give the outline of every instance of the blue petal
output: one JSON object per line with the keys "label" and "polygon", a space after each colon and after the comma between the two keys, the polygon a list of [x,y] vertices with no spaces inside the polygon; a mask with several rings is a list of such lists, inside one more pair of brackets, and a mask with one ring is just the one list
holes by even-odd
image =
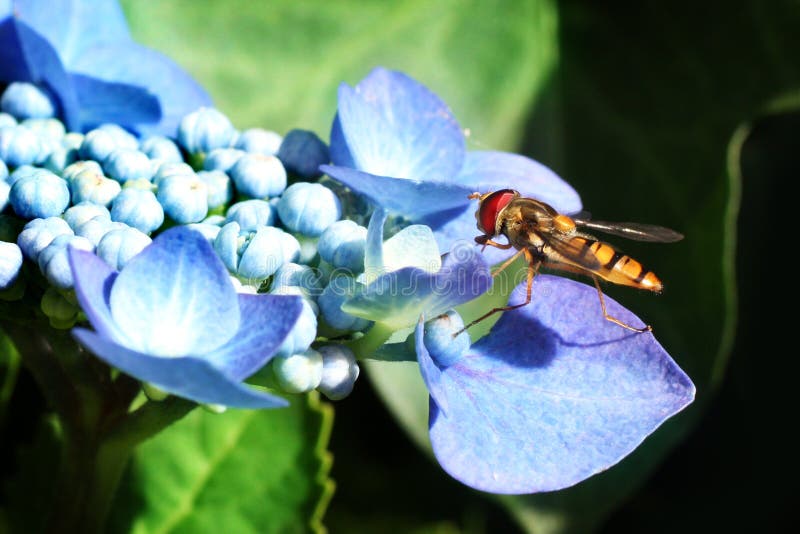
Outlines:
{"label": "blue petal", "polygon": [[15,15],[48,40],[52,46],[56,49],[65,65],[70,66],[73,60],[90,46],[118,41],[129,40],[130,36],[122,9],[116,0],[48,0],[47,7],[43,8],[41,0],[14,0],[13,5]]}
{"label": "blue petal", "polygon": [[459,125],[444,102],[422,85],[402,73],[376,68],[353,89],[343,83],[339,88],[338,116],[344,138],[357,168],[372,174],[432,181],[451,181],[462,165],[465,153],[464,138]]}
{"label": "blue petal", "polygon": [[289,405],[284,399],[254,390],[227,377],[207,361],[192,357],[162,358],[136,352],[116,344],[86,329],[75,328],[72,333],[79,341],[106,363],[138,379],[152,384],[168,393],[200,403],[215,404],[241,408],[264,408],[283,407]]}
{"label": "blue petal", "polygon": [[384,273],[383,266],[383,239],[385,223],[388,217],[388,213],[383,208],[377,207],[373,213],[369,222],[365,248],[364,272],[366,282],[369,283],[379,276]]}
{"label": "blue petal", "polygon": [[330,151],[331,161],[334,165],[344,167],[355,168],[356,166],[345,139],[338,113],[337,113],[334,119],[330,135]]}
{"label": "blue petal", "polygon": [[[694,400],[694,385],[650,333],[637,335],[603,319],[595,288],[566,279],[541,274],[534,284],[532,303],[504,315],[489,333],[455,364],[442,370],[438,385],[434,382],[429,425],[435,455],[446,471],[469,486],[494,493],[526,493],[555,490],[573,485],[615,464],[632,451],[665,420]],[[630,324],[641,325],[640,319],[607,297],[608,313]],[[524,283],[513,292],[511,302],[521,302],[525,292]],[[440,411],[435,398],[447,398],[446,414]],[[417,355],[423,361],[430,357],[422,350]]]}
{"label": "blue petal", "polygon": [[381,323],[396,329],[416,324],[421,315],[433,317],[482,294],[491,286],[492,280],[488,266],[476,250],[463,248],[454,250],[445,256],[441,269],[434,274],[414,267],[408,267],[383,275],[365,287],[362,292],[346,301],[342,306],[342,310],[352,315]]}
{"label": "blue petal", "polygon": [[239,329],[230,341],[204,358],[213,364],[230,378],[239,381],[253,374],[271,359],[295,324],[302,310],[302,301],[299,297],[285,296],[238,294],[240,312],[242,319]]}
{"label": "blue petal", "polygon": [[78,101],[69,77],[58,55],[49,42],[24,23],[11,16],[0,22],[0,81],[23,81],[45,85],[55,96],[60,106],[60,110],[67,128],[71,130],[81,129],[78,120]]}
{"label": "blue petal", "polygon": [[71,80],[80,104],[80,121],[83,128],[89,128],[105,123],[110,123],[133,126],[140,123],[155,123],[161,118],[161,110],[159,102],[156,96],[148,92],[145,88],[123,83],[108,82],[95,78],[78,74],[72,74]]}
{"label": "blue petal", "polygon": [[239,305],[235,290],[221,261],[201,233],[182,227],[175,227],[158,236],[151,244],[129,262],[117,278],[111,293],[110,306],[115,323],[132,342],[129,348],[158,356],[174,356],[209,353],[229,341],[240,325]]}
{"label": "blue petal", "polygon": [[378,206],[382,207],[389,211],[415,221],[431,215],[469,205],[468,195],[472,192],[469,188],[454,184],[379,176],[349,168],[323,165],[320,169],[358,194],[362,195]]}
{"label": "blue petal", "polygon": [[550,205],[558,211],[566,214],[578,212],[582,209],[580,198],[575,190],[549,168],[527,157],[513,153],[481,151],[467,153],[464,165],[459,174],[453,181],[474,191],[483,193],[508,188],[517,190],[524,196],[534,198]]}
{"label": "blue petal", "polygon": [[183,116],[203,106],[211,106],[211,99],[198,83],[191,78],[188,73],[167,57],[155,51],[132,42],[119,42],[114,44],[108,43],[85,51],[71,67],[76,72],[111,82],[121,83],[144,87],[158,98],[162,114],[160,122],[153,124],[140,124],[135,127],[140,134],[160,134],[175,137],[178,125]]}
{"label": "blue petal", "polygon": [[81,308],[87,316],[94,329],[101,335],[118,343],[126,343],[126,338],[117,327],[111,314],[110,301],[111,290],[117,277],[118,273],[110,268],[107,263],[93,253],[70,247],[68,251],[68,257],[73,276],[76,295]]}
{"label": "blue petal", "polygon": [[433,402],[443,414],[447,414],[449,405],[447,397],[447,391],[442,385],[442,371],[433,360],[424,344],[424,317],[420,317],[420,319],[415,330],[415,343],[417,354],[417,359],[420,366],[420,371]]}

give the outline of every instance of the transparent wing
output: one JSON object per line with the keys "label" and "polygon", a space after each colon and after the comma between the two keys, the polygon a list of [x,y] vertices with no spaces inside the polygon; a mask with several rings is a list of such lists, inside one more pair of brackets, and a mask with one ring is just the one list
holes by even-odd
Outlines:
{"label": "transparent wing", "polygon": [[563,263],[569,263],[591,271],[596,271],[600,269],[601,265],[599,261],[589,247],[597,241],[584,238],[562,238],[554,234],[542,235],[546,244],[545,248],[546,252],[555,252],[556,257],[548,257],[548,260]]}
{"label": "transparent wing", "polygon": [[683,234],[665,227],[654,225],[626,222],[616,223],[584,219],[574,219],[576,225],[580,227],[630,239],[638,241],[667,243],[680,241],[684,238]]}

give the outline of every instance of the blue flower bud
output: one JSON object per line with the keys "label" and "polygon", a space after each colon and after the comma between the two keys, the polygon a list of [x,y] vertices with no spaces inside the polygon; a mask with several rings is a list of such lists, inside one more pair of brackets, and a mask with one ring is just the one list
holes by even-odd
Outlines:
{"label": "blue flower bud", "polygon": [[438,365],[446,367],[456,362],[464,355],[471,345],[469,334],[466,330],[454,338],[453,335],[464,328],[464,321],[455,310],[450,310],[443,314],[426,322],[424,326],[424,344],[431,356]]}
{"label": "blue flower bud", "polygon": [[43,218],[59,215],[69,206],[70,198],[69,189],[65,180],[45,169],[39,169],[37,172],[17,180],[12,187],[9,196],[10,203],[17,215],[26,219]]}
{"label": "blue flower bud", "polygon": [[9,175],[9,171],[7,166],[4,161],[0,158],[0,180],[5,181]]}
{"label": "blue flower bud", "polygon": [[117,144],[113,135],[107,131],[99,129],[95,129],[86,133],[79,149],[80,158],[84,160],[93,160],[97,162],[103,162],[112,151],[117,148]]}
{"label": "blue flower bud", "polygon": [[17,239],[17,243],[25,257],[35,262],[38,258],[39,253],[53,241],[57,236],[65,234],[72,235],[73,231],[65,220],[59,217],[50,217],[45,219],[35,219],[28,222],[20,233]]}
{"label": "blue flower bud", "polygon": [[24,177],[31,176],[35,174],[41,170],[41,168],[25,164],[27,165],[22,165],[16,168],[6,179],[10,186],[19,180]]}
{"label": "blue flower bud", "polygon": [[38,162],[44,162],[54,150],[62,149],[62,140],[65,134],[65,128],[63,123],[56,119],[48,118],[31,118],[23,121],[20,125],[28,129],[38,137],[40,144],[40,152],[36,160]]}
{"label": "blue flower bud", "polygon": [[41,252],[38,257],[38,264],[42,273],[49,282],[56,288],[65,290],[74,288],[74,281],[70,265],[68,259],[67,248],[71,246],[80,250],[93,251],[95,247],[89,240],[83,237],[71,235],[62,235],[57,237],[45,248]]}
{"label": "blue flower bud", "polygon": [[242,231],[255,231],[258,227],[265,226],[272,226],[274,222],[273,210],[268,202],[257,199],[236,202],[228,209],[225,221],[228,222],[234,221],[238,223]]}
{"label": "blue flower bud", "polygon": [[286,356],[275,357],[271,364],[276,379],[280,387],[288,393],[304,393],[315,389],[319,384],[322,378],[323,368],[323,361],[322,356],[319,352],[310,349],[303,352]]}
{"label": "blue flower bud", "polygon": [[100,125],[97,129],[110,134],[117,148],[120,148],[134,150],[138,149],[139,143],[137,138],[132,134],[119,125],[111,123],[105,123]]}
{"label": "blue flower bud", "polygon": [[276,155],[280,148],[282,140],[281,136],[275,132],[259,128],[253,128],[241,132],[236,141],[235,147],[249,153],[255,153],[265,155]]}
{"label": "blue flower bud", "polygon": [[203,222],[221,227],[226,223],[224,216],[218,214],[209,215]]}
{"label": "blue flower bud", "polygon": [[299,253],[299,245],[294,237],[276,227],[260,227],[254,232],[248,232],[248,239],[241,249],[240,257],[236,273],[241,278],[247,280],[262,280],[274,274],[280,266],[296,260]]}
{"label": "blue flower bud", "polygon": [[111,219],[128,225],[146,234],[150,233],[158,229],[164,222],[164,209],[152,191],[136,188],[125,188],[117,195],[112,204],[111,211]]}
{"label": "blue flower bud", "polygon": [[216,148],[230,147],[238,134],[228,118],[215,108],[203,107],[183,117],[180,123],[178,131],[178,141],[190,154],[207,153]]}
{"label": "blue flower bud", "polygon": [[0,241],[0,290],[7,290],[16,281],[19,276],[23,261],[22,251],[17,244]]}
{"label": "blue flower bud", "polygon": [[307,179],[315,179],[320,177],[324,174],[319,170],[320,165],[324,165],[330,162],[330,153],[327,145],[313,132],[295,129],[289,132],[284,138],[277,154],[287,171]]}
{"label": "blue flower bud", "polygon": [[96,161],[88,160],[83,161],[78,161],[67,166],[61,173],[62,178],[69,182],[70,182],[81,173],[85,171],[90,171],[94,173],[102,175],[103,173],[102,167]]}
{"label": "blue flower bud", "polygon": [[285,263],[274,273],[270,293],[279,293],[283,287],[298,287],[305,291],[303,295],[315,300],[322,292],[322,283],[320,273],[308,266],[295,263]]}
{"label": "blue flower bud", "polygon": [[15,117],[19,120],[35,117],[36,118],[49,118],[55,116],[56,111],[56,107],[53,100],[48,91],[31,83],[23,82],[12,82],[8,86],[0,99],[0,108],[4,112],[9,114]]}
{"label": "blue flower bud", "polygon": [[[306,298],[302,298],[302,309],[297,321],[275,354],[278,356],[288,356],[305,351],[309,348],[316,338],[318,322],[317,323],[318,306],[313,302]],[[281,291],[276,292],[272,294],[292,295],[303,296],[303,290],[296,287],[284,286]]]}
{"label": "blue flower bud", "polygon": [[360,371],[355,356],[351,350],[343,345],[333,344],[319,347],[318,352],[322,355],[323,365],[322,378],[317,389],[331,400],[340,400],[346,397],[351,393]]}
{"label": "blue flower bud", "polygon": [[202,234],[205,239],[213,246],[213,244],[221,229],[221,227],[217,225],[206,222],[201,222],[199,223],[194,223],[187,225],[187,227],[197,231]]}
{"label": "blue flower bud", "polygon": [[108,207],[120,193],[121,189],[120,183],[115,180],[106,177],[98,170],[88,168],[79,172],[69,181],[69,185],[72,196],[72,202],[76,204],[86,202]]}
{"label": "blue flower bud", "polygon": [[77,132],[67,132],[61,140],[62,147],[66,149],[70,149],[79,150],[84,138],[84,134]]}
{"label": "blue flower bud", "polygon": [[334,193],[329,189],[318,183],[299,182],[286,189],[278,203],[278,212],[283,225],[293,231],[307,236],[316,237],[320,236],[327,228],[341,217],[341,203]]}
{"label": "blue flower bud", "polygon": [[213,150],[208,154],[203,163],[203,168],[206,170],[215,170],[227,172],[236,164],[241,157],[245,155],[245,152],[241,150],[232,148],[218,148]]}
{"label": "blue flower bud", "polygon": [[0,180],[0,213],[4,210],[8,203],[8,199],[10,192],[11,187],[9,183],[3,180]]}
{"label": "blue flower bud", "polygon": [[72,327],[77,320],[78,313],[80,310],[77,304],[67,299],[56,289],[52,287],[48,287],[44,293],[40,305],[41,309],[48,318],[52,327],[59,329],[68,329]]}
{"label": "blue flower bud", "polygon": [[107,218],[110,222],[111,218],[109,210],[104,206],[88,202],[84,202],[70,207],[63,215],[64,220],[68,223],[70,227],[74,230],[85,222],[96,217]]}
{"label": "blue flower bud", "polygon": [[132,149],[116,148],[110,152],[103,162],[103,169],[108,176],[122,183],[132,180],[143,179],[150,180],[154,173],[153,164],[149,158],[143,153],[137,150]]}
{"label": "blue flower bud", "polygon": [[0,128],[0,160],[4,160],[7,165],[11,167],[17,167],[21,165],[32,164],[37,162],[42,150],[41,144],[36,134],[27,128],[19,126],[9,126]]}
{"label": "blue flower bud", "polygon": [[57,174],[61,174],[65,169],[68,166],[78,161],[79,157],[78,150],[74,148],[67,148],[62,146],[52,150],[44,161],[43,166],[47,169]]}
{"label": "blue flower bud", "polygon": [[93,218],[83,223],[75,228],[75,234],[89,240],[96,248],[102,238],[109,232],[113,230],[129,228],[127,224],[120,222],[114,222],[102,216]]}
{"label": "blue flower bud", "polygon": [[228,204],[232,198],[233,192],[232,182],[229,177],[225,172],[213,170],[214,171],[199,171],[196,176],[207,185],[207,205],[210,210]]}
{"label": "blue flower bud", "polygon": [[229,272],[236,274],[239,261],[240,248],[246,241],[246,236],[240,236],[240,225],[234,221],[223,226],[218,233],[213,245],[215,251]]}
{"label": "blue flower bud", "polygon": [[344,301],[355,295],[358,290],[358,284],[355,279],[349,276],[334,276],[318,298],[321,316],[328,325],[334,329],[342,331],[363,331],[373,323],[364,319],[354,316],[342,311],[341,307]]}
{"label": "blue flower bud", "polygon": [[18,124],[16,119],[11,115],[5,112],[0,112],[0,128],[7,126],[15,126]]}
{"label": "blue flower bud", "polygon": [[115,270],[121,270],[129,261],[146,247],[152,240],[147,235],[132,227],[127,228],[111,230],[103,236],[97,246],[96,252],[98,257],[102,259]]}
{"label": "blue flower bud", "polygon": [[151,136],[142,140],[139,145],[139,150],[152,160],[157,160],[163,163],[183,163],[183,158],[179,148],[171,139],[163,136]]}
{"label": "blue flower bud", "polygon": [[319,240],[318,249],[321,258],[336,268],[346,269],[354,274],[363,272],[366,242],[367,229],[350,220],[341,220],[334,223],[325,230]]}
{"label": "blue flower bud", "polygon": [[170,176],[181,175],[192,176],[196,173],[191,166],[185,163],[163,163],[158,168],[151,181],[157,186],[160,185],[162,180]]}
{"label": "blue flower bud", "polygon": [[274,197],[280,195],[287,186],[287,177],[286,172],[280,161],[275,156],[265,156],[257,154],[246,154],[239,159],[236,164],[231,167],[229,172],[238,192],[242,195],[254,198]]}
{"label": "blue flower bud", "polygon": [[173,220],[181,224],[193,223],[202,221],[208,213],[208,189],[206,184],[194,173],[192,176],[176,175],[162,179],[159,185],[157,197],[167,215]]}

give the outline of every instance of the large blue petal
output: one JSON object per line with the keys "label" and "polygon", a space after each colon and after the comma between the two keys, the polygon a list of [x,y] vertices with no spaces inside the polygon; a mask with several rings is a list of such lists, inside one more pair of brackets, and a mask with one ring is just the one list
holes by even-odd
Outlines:
{"label": "large blue petal", "polygon": [[[338,117],[347,147],[357,168],[371,174],[431,181],[451,181],[462,165],[465,153],[464,138],[460,127],[445,103],[421,84],[402,73],[376,68],[353,89],[344,84],[340,85],[338,103]],[[338,147],[333,153],[340,153]]]}
{"label": "large blue petal", "polygon": [[240,312],[242,319],[239,329],[230,341],[212,353],[203,357],[232,379],[239,381],[251,375],[265,365],[275,353],[295,324],[302,310],[302,301],[299,297],[279,295],[262,295],[238,294]]}
{"label": "large blue petal", "polygon": [[87,329],[75,328],[73,334],[79,342],[108,364],[140,380],[150,383],[171,394],[201,403],[216,404],[240,408],[268,408],[288,406],[288,402],[279,397],[260,392],[227,377],[207,361],[192,357],[162,358],[140,353],[121,346]]}
{"label": "large blue petal", "polygon": [[468,196],[471,189],[455,184],[379,176],[349,168],[323,165],[320,169],[358,194],[362,195],[375,204],[395,214],[401,215],[414,221],[442,212],[463,207],[469,204]]}
{"label": "large blue petal", "polygon": [[211,99],[198,83],[191,78],[189,74],[167,57],[155,51],[132,42],[119,42],[111,44],[107,43],[87,50],[71,66],[71,71],[107,81],[128,84],[145,88],[157,97],[161,106],[161,119],[158,123],[136,125],[135,129],[140,133],[157,133],[174,137],[177,132],[177,127],[182,117],[200,107],[211,105]]}
{"label": "large blue petal", "polygon": [[143,87],[122,83],[107,82],[96,78],[78,74],[74,74],[70,77],[80,105],[79,119],[83,129],[87,129],[105,123],[112,123],[134,127],[141,123],[157,123],[161,117],[161,108],[158,98]]}
{"label": "large blue petal", "polygon": [[467,153],[464,165],[458,176],[452,181],[481,193],[509,188],[518,190],[524,196],[534,198],[550,205],[558,211],[566,214],[578,212],[582,209],[581,199],[574,189],[549,168],[527,157],[512,153],[488,151],[476,151]]}
{"label": "large blue petal", "polygon": [[435,273],[430,273],[421,269],[409,267],[383,275],[365,287],[362,292],[347,300],[342,306],[342,310],[353,315],[385,324],[393,328],[398,329],[416,324],[420,316],[434,317],[458,305],[473,299],[487,291],[493,282],[488,266],[478,252],[470,248],[456,248],[444,257],[441,269]]}
{"label": "large blue petal", "polygon": [[126,344],[126,339],[115,323],[111,314],[110,301],[110,293],[118,273],[110,268],[105,262],[93,253],[69,247],[68,252],[68,257],[73,276],[76,295],[81,308],[87,316],[94,329],[101,335],[118,343]]}
{"label": "large blue petal", "polygon": [[230,340],[240,325],[239,303],[235,291],[225,268],[209,244],[199,232],[182,227],[175,227],[160,235],[146,248],[129,262],[119,275],[111,291],[111,310],[115,323],[132,343],[128,348],[158,356],[175,356],[210,353]]}
{"label": "large blue petal", "polygon": [[130,40],[128,27],[122,10],[117,0],[47,0],[45,8],[41,0],[13,0],[13,7],[16,17],[23,21],[48,40],[58,52],[64,64],[69,68],[74,60],[87,48],[105,43]]}
{"label": "large blue petal", "polygon": [[[525,493],[556,490],[572,485],[615,464],[635,448],[665,420],[694,400],[694,385],[650,333],[635,334],[603,319],[595,288],[566,279],[541,274],[534,283],[532,303],[504,315],[488,335],[479,341],[455,364],[441,370],[440,381],[432,386],[437,396],[447,395],[446,414],[433,401],[430,408],[430,435],[436,457],[447,472],[469,486],[494,493]],[[641,325],[640,319],[607,297],[608,313],[630,324]],[[524,283],[513,292],[511,303],[522,302],[525,290]],[[427,351],[419,351],[418,358],[428,359]]]}
{"label": "large blue petal", "polygon": [[23,22],[12,16],[0,21],[0,82],[22,81],[41,84],[47,87],[57,99],[64,122],[71,131],[80,129],[78,114],[78,100],[70,79],[56,52],[47,40]]}

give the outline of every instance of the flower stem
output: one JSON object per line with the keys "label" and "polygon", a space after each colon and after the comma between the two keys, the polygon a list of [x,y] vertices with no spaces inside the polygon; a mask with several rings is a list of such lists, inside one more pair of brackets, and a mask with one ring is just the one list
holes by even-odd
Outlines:
{"label": "flower stem", "polygon": [[358,360],[362,360],[371,357],[375,351],[389,339],[393,333],[393,329],[377,321],[363,336],[346,344],[353,352]]}

